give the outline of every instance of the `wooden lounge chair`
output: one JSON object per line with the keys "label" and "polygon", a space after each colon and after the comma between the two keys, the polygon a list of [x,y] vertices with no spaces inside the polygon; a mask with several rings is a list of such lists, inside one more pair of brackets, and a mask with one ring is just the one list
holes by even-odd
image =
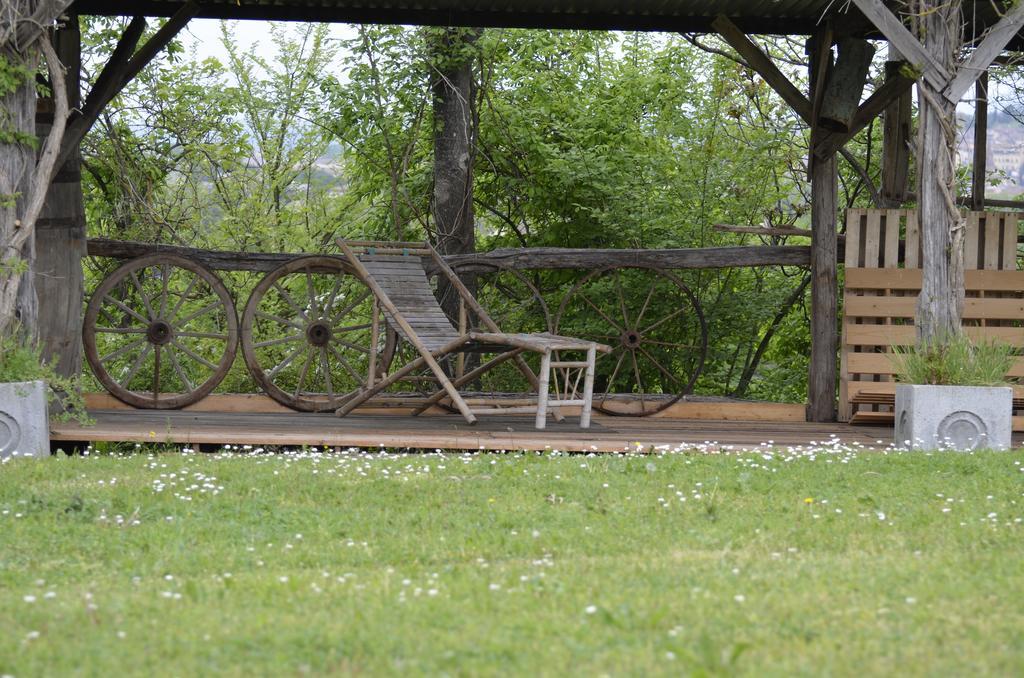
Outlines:
{"label": "wooden lounge chair", "polygon": [[[350,241],[338,239],[338,244],[357,276],[369,287],[385,319],[398,334],[415,348],[420,357],[386,375],[375,375],[376,356],[371,356],[371,368],[365,387],[353,395],[336,413],[342,417],[385,389],[421,368],[428,368],[441,387],[413,412],[419,414],[447,398],[469,423],[475,423],[477,414],[490,413],[536,412],[535,428],[544,428],[548,412],[561,421],[558,407],[581,406],[580,426],[587,429],[590,425],[596,353],[610,351],[611,347],[591,341],[545,333],[521,334],[503,333],[452,270],[429,244],[418,242]],[[537,407],[499,407],[471,410],[457,389],[511,359],[538,393]],[[460,296],[460,330],[454,327],[440,306],[431,288],[427,274],[428,266],[439,271]],[[470,351],[498,354],[467,373],[450,376],[439,363],[452,355]],[[579,398],[549,399],[552,369],[573,370],[576,376],[571,395]],[[541,354],[540,374],[536,376],[521,355],[525,350]],[[476,316],[488,332],[468,331],[466,308]],[[584,352],[586,359],[569,361],[560,358],[563,352]],[[577,393],[580,375],[583,379],[582,394]]]}

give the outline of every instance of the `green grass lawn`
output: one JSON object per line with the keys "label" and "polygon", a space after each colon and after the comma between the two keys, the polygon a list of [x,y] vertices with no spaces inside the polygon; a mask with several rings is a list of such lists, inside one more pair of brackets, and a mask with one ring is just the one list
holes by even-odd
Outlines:
{"label": "green grass lawn", "polygon": [[764,453],[573,456],[522,454],[144,454],[13,461],[0,466],[0,676],[133,675],[455,674],[919,675],[1024,674],[1024,454],[1016,453],[789,452]]}

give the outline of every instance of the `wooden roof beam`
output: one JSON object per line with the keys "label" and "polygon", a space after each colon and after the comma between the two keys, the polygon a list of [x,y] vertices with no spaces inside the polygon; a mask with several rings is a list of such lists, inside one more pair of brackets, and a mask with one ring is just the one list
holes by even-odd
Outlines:
{"label": "wooden roof beam", "polygon": [[82,108],[81,115],[68,124],[57,166],[62,166],[95,123],[102,111],[117,94],[155,58],[199,11],[199,5],[193,0],[188,1],[136,52],[135,48],[146,26],[146,19],[136,15],[125,30],[109,60],[99,75]]}
{"label": "wooden roof beam", "polygon": [[813,105],[786,77],[763,51],[756,45],[726,16],[720,15],[712,21],[712,26],[727,43],[740,54],[749,66],[758,73],[807,124],[811,126],[813,119]]}
{"label": "wooden roof beam", "polygon": [[989,67],[1010,41],[1024,26],[1024,2],[1016,2],[999,21],[996,25],[992,27],[967,61],[958,69],[956,74],[943,93],[947,100],[955,104],[965,95],[970,88]]}

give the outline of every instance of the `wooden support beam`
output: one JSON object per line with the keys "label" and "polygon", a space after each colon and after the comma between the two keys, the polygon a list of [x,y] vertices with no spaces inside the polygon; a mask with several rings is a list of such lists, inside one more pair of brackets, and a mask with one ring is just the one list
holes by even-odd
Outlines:
{"label": "wooden support beam", "polygon": [[955,76],[944,90],[942,95],[950,102],[956,105],[978,78],[987,71],[992,62],[1003,50],[1007,44],[1024,26],[1024,2],[1015,2],[996,24],[988,30],[983,40],[975,49],[968,60],[958,68]]}
{"label": "wooden support beam", "polygon": [[741,31],[733,22],[723,15],[719,15],[712,21],[712,26],[721,36],[779,95],[806,123],[811,124],[813,117],[812,103],[786,77],[775,65],[770,58]]}
{"label": "wooden support beam", "polygon": [[762,236],[794,236],[811,237],[811,229],[788,227],[743,226],[724,224],[714,224],[713,228],[718,231],[747,234],[754,234]]}
{"label": "wooden support beam", "polygon": [[114,52],[98,78],[83,107],[81,116],[70,123],[66,132],[58,162],[64,162],[92,127],[107,104],[147,65],[155,58],[199,11],[199,5],[193,0],[188,0],[137,52],[133,52],[146,26],[144,17],[135,17],[126,29]]}
{"label": "wooden support beam", "polygon": [[[85,281],[81,263],[86,249],[86,220],[81,185],[80,161],[77,145],[66,161],[60,164],[48,187],[44,204],[36,225],[35,239],[36,257],[33,270],[36,291],[41,301],[38,312],[38,329],[42,356],[60,375],[70,377],[81,373],[81,331]],[[73,110],[80,106],[81,39],[78,15],[72,14],[53,34],[54,47],[60,61],[66,70],[66,89],[69,108]],[[39,137],[45,137],[54,123],[53,99],[39,98],[37,107],[36,130]]]}
{"label": "wooden support beam", "polygon": [[[881,206],[891,208],[900,206],[907,200],[909,172],[912,114],[912,92],[908,89],[885,107],[883,118],[883,142],[881,166]],[[905,63],[896,49],[890,44],[889,58],[885,66],[886,81],[892,80],[899,76],[901,69]]]}
{"label": "wooden support beam", "polygon": [[[811,210],[812,231],[811,254],[811,350],[808,378],[808,400],[807,417],[809,421],[832,421],[836,420],[838,334],[837,329],[838,286],[837,267],[837,229],[838,174],[836,154],[832,152],[821,158],[815,153],[811,155],[810,168],[812,201]],[[819,36],[809,41],[810,62],[813,68],[821,62],[821,51],[831,49]],[[822,134],[821,127],[813,127],[811,134],[812,148],[818,148],[817,138]],[[820,81],[812,70],[810,80],[812,84]],[[817,93],[811,91],[811,99]]]}
{"label": "wooden support beam", "polygon": [[935,88],[941,90],[945,88],[951,77],[949,73],[929,52],[921,43],[883,3],[882,0],[853,0],[853,2],[868,19],[914,66]]}
{"label": "wooden support beam", "polygon": [[858,38],[846,37],[839,42],[837,59],[826,80],[825,90],[822,96],[816,96],[815,100],[821,99],[820,115],[815,117],[819,125],[833,132],[848,133],[858,112],[861,96],[866,84],[869,70],[875,50],[870,42]]}
{"label": "wooden support beam", "polygon": [[123,76],[124,70],[147,26],[146,18],[136,15],[122,33],[111,55],[101,71],[81,108],[80,113],[69,122],[62,144],[61,152],[57,164],[63,164],[78,147],[85,135],[95,122],[105,106],[110,102],[124,86]]}
{"label": "wooden support beam", "polygon": [[988,74],[986,70],[976,82],[974,126],[974,146],[972,176],[971,209],[980,211],[984,209],[985,201],[985,183],[987,171],[987,151],[988,93]]}
{"label": "wooden support beam", "polygon": [[[819,50],[816,63],[811,65],[811,71],[815,73],[815,81],[810,84],[810,91],[814,93],[812,104],[812,114],[811,121],[819,121],[827,89],[827,84],[832,66],[832,56],[831,49],[826,50]],[[832,45],[834,37],[831,21],[826,21],[817,37],[825,44]]]}
{"label": "wooden support beam", "polygon": [[848,132],[844,133],[832,133],[822,137],[820,141],[815,147],[815,153],[820,159],[834,154],[891,104],[910,91],[915,81],[900,68],[894,78],[887,81],[880,87],[859,107]]}

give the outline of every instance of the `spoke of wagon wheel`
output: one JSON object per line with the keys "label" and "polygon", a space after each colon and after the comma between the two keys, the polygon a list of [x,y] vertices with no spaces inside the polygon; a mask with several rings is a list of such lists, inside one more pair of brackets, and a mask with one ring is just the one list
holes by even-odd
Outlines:
{"label": "spoke of wagon wheel", "polygon": [[613,350],[613,352],[621,349],[621,352],[615,366],[609,379],[607,388],[603,397],[602,396],[602,401],[607,398],[608,394],[613,393],[614,381],[623,362],[626,354],[626,351],[620,346]]}
{"label": "spoke of wagon wheel", "polygon": [[127,388],[127,385],[139,370],[141,368],[142,364],[152,349],[152,345],[146,344],[136,361],[131,368],[126,377],[121,380],[117,381],[123,388]]}
{"label": "spoke of wagon wheel", "polygon": [[145,318],[137,312],[129,307],[119,300],[111,297],[109,293],[104,296],[104,300],[108,300],[118,307],[144,324],[148,326],[150,321]]}
{"label": "spoke of wagon wheel", "polygon": [[280,363],[270,370],[267,374],[268,379],[272,381],[275,376],[283,369],[289,365],[305,348],[306,344],[303,342],[298,346]]}
{"label": "spoke of wagon wheel", "polygon": [[160,388],[161,353],[162,346],[158,344],[155,347],[154,363],[155,363],[153,379],[153,400],[157,401],[159,396]]}
{"label": "spoke of wagon wheel", "polygon": [[130,278],[139,295],[144,308],[150,320],[156,319],[155,318],[150,300],[146,294],[141,283],[138,278],[137,271],[130,271]]}
{"label": "spoke of wagon wheel", "polygon": [[187,323],[218,308],[221,304],[220,300],[217,300],[183,318],[174,321],[175,326],[183,326]]}
{"label": "spoke of wagon wheel", "polygon": [[350,303],[341,310],[334,313],[331,317],[331,319],[342,318],[357,307],[361,303],[371,296],[371,292],[365,289],[356,300]]}
{"label": "spoke of wagon wheel", "polygon": [[320,346],[320,363],[322,371],[323,371],[326,389],[329,400],[333,400],[334,392],[331,378],[327,351],[325,346]]}
{"label": "spoke of wagon wheel", "polygon": [[645,338],[643,338],[643,343],[674,348],[686,348],[697,349],[702,348],[698,345],[669,342]]}
{"label": "spoke of wagon wheel", "polygon": [[580,290],[578,293],[581,298],[589,305],[607,322],[620,331],[624,331],[620,325],[614,321],[601,309],[593,302]]}
{"label": "spoke of wagon wheel", "polygon": [[265,319],[270,320],[284,326],[290,327],[301,331],[305,329],[302,324],[288,320],[276,315],[262,311],[256,311],[256,316]]}
{"label": "spoke of wagon wheel", "polygon": [[181,332],[176,332],[177,336],[193,338],[205,338],[223,340],[227,340],[228,336],[227,334],[208,332],[183,331]]}
{"label": "spoke of wagon wheel", "polygon": [[299,306],[285,289],[275,280],[272,285],[291,308],[302,318],[308,322],[309,319],[305,311]]}
{"label": "spoke of wagon wheel", "polygon": [[307,356],[299,375],[294,393],[293,394],[295,398],[298,398],[314,357],[314,352],[311,348],[306,351]]}
{"label": "spoke of wagon wheel", "polygon": [[120,356],[138,347],[147,341],[145,337],[134,340],[100,358],[100,363],[104,363]]}
{"label": "spoke of wagon wheel", "polygon": [[622,288],[620,271],[617,268],[614,275],[618,299],[623,320],[623,324],[628,327],[630,323],[627,312]]}
{"label": "spoke of wagon wheel", "polygon": [[177,348],[193,360],[206,366],[212,370],[216,370],[217,366],[194,352],[182,344],[178,343],[176,339],[172,339],[171,343]]}
{"label": "spoke of wagon wheel", "polygon": [[332,346],[329,349],[334,356],[351,375],[357,384],[362,382],[362,377],[358,374],[344,357]]}
{"label": "spoke of wagon wheel", "polygon": [[124,334],[144,334],[148,331],[144,328],[132,327],[100,327],[96,326],[95,331],[99,333]]}
{"label": "spoke of wagon wheel", "polygon": [[336,333],[344,333],[361,330],[368,329],[372,327],[372,323],[364,323],[364,324],[345,326],[332,326],[332,330]]}
{"label": "spoke of wagon wheel", "polygon": [[318,308],[315,296],[315,291],[312,274],[309,268],[305,268],[305,272],[307,284],[307,294],[309,306],[309,314],[313,317],[319,317]]}
{"label": "spoke of wagon wheel", "polygon": [[639,369],[639,364],[637,359],[635,350],[631,350],[630,353],[631,353],[635,377],[637,381],[637,388],[640,396],[641,406],[641,411],[645,411],[644,396],[644,390]]}
{"label": "spoke of wagon wheel", "polygon": [[179,297],[179,298],[171,312],[165,317],[170,318],[176,317],[182,307],[187,300],[189,295],[197,282],[201,278],[193,273],[193,276],[186,288]]}
{"label": "spoke of wagon wheel", "polygon": [[682,387],[684,386],[680,380],[664,367],[648,352],[641,346],[636,350],[639,350],[662,374],[672,380],[677,386]]}
{"label": "spoke of wagon wheel", "polygon": [[343,278],[343,274],[335,274],[335,281],[332,287],[331,291],[325,304],[324,303],[323,316],[325,318],[329,318],[331,310],[337,298]]}
{"label": "spoke of wagon wheel", "polygon": [[162,281],[161,298],[159,313],[159,317],[163,318],[167,309],[169,278],[169,268],[168,264],[161,264],[160,268]]}
{"label": "spoke of wagon wheel", "polygon": [[668,315],[640,332],[641,335],[644,335],[663,324],[683,313],[687,310],[685,307],[681,307]]}
{"label": "spoke of wagon wheel", "polygon": [[182,368],[170,344],[168,347],[168,356],[173,368],[175,372],[182,381],[189,392],[195,390],[195,386],[191,382]]}
{"label": "spoke of wagon wheel", "polygon": [[259,348],[271,346],[303,339],[303,335],[301,334],[296,334],[260,342],[253,344],[254,348]]}
{"label": "spoke of wagon wheel", "polygon": [[655,291],[655,285],[652,284],[647,295],[643,304],[637,316],[635,323],[636,326],[639,326],[652,298]]}
{"label": "spoke of wagon wheel", "polygon": [[336,337],[332,339],[336,343],[351,349],[357,351],[367,354],[370,354],[370,349],[366,347],[360,346],[346,341]]}

